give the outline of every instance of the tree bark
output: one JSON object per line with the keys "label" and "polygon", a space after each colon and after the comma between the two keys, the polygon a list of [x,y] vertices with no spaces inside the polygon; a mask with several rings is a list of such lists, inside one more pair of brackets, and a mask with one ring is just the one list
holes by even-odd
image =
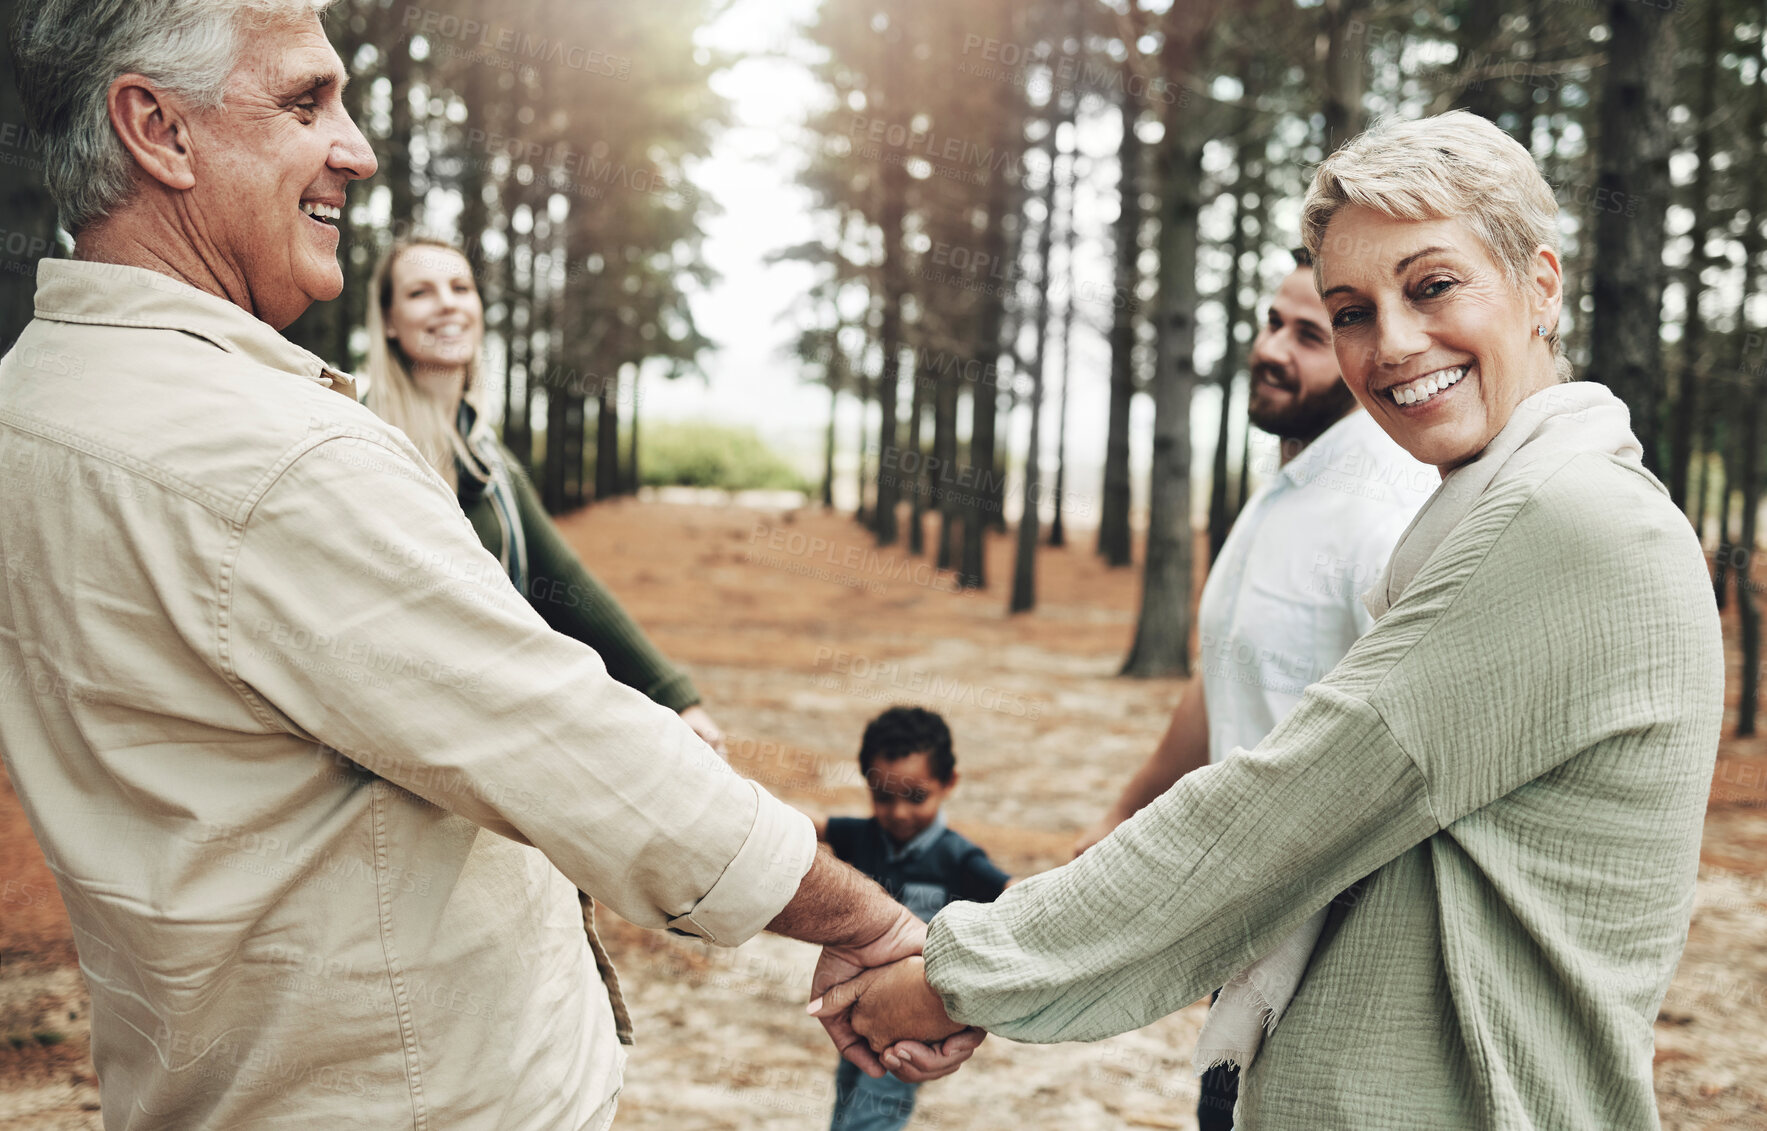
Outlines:
{"label": "tree bark", "polygon": [[1672,14],[1628,0],[1612,0],[1607,19],[1612,35],[1599,110],[1597,201],[1624,202],[1622,206],[1597,208],[1593,239],[1591,352],[1590,377],[1607,384],[1630,408],[1633,429],[1642,443],[1646,467],[1663,477],[1658,420],[1662,385],[1660,331],[1665,211],[1670,188],[1668,161],[1674,143],[1668,117],[1677,29]]}
{"label": "tree bark", "polygon": [[1123,137],[1119,149],[1119,214],[1115,227],[1116,242],[1112,324],[1109,333],[1110,361],[1110,392],[1098,546],[1098,553],[1113,567],[1127,566],[1131,559],[1130,414],[1135,391],[1134,366],[1135,324],[1138,307],[1140,236],[1144,216],[1141,201],[1142,145],[1135,129],[1143,108],[1134,92],[1133,70],[1127,61],[1120,107]]}
{"label": "tree bark", "polygon": [[1220,413],[1212,467],[1209,518],[1209,551],[1211,564],[1217,559],[1235,517],[1229,506],[1229,465],[1230,411],[1234,380],[1239,369],[1240,345],[1234,332],[1246,313],[1241,299],[1243,262],[1251,242],[1250,212],[1244,200],[1249,191],[1257,191],[1261,200],[1267,194],[1264,186],[1253,186],[1250,166],[1254,152],[1262,148],[1263,140],[1251,138],[1252,120],[1249,114],[1242,116],[1235,159],[1237,171],[1233,195],[1234,221],[1229,250],[1231,256],[1224,298],[1226,337],[1217,377],[1220,394]]}
{"label": "tree bark", "polygon": [[[1165,108],[1165,136],[1161,143],[1160,292],[1156,318],[1158,358],[1154,389],[1155,414],[1148,543],[1136,637],[1122,674],[1139,677],[1187,676],[1190,671],[1188,648],[1191,622],[1192,546],[1190,515],[1190,403],[1195,384],[1197,222],[1201,207],[1202,154],[1206,133],[1191,107],[1176,99]],[[1215,3],[1200,2],[1169,9],[1161,69],[1169,79],[1193,70],[1215,13]]]}
{"label": "tree bark", "polygon": [[[13,123],[20,136],[10,160],[0,163],[0,225],[9,231],[8,239],[16,236],[0,263],[0,355],[10,349],[34,315],[35,281],[39,260],[59,255],[57,209],[48,191],[40,156],[43,137],[27,126],[23,103],[10,73],[0,81],[0,123]],[[0,0],[0,28],[10,31],[18,17],[18,0]],[[10,60],[10,49],[0,48]]]}
{"label": "tree bark", "polygon": [[[1736,557],[1736,586],[1742,655],[1736,736],[1743,737],[1755,734],[1761,675],[1760,620],[1753,569],[1758,545],[1757,525],[1761,490],[1760,454],[1767,387],[1767,328],[1750,329],[1747,296],[1758,292],[1762,278],[1762,255],[1767,243],[1761,227],[1767,220],[1767,158],[1762,157],[1761,140],[1767,131],[1767,76],[1759,67],[1767,52],[1767,30],[1762,30],[1756,50],[1757,64],[1746,137],[1750,140],[1749,223],[1741,239],[1745,260],[1743,298],[1738,304],[1737,325],[1743,336],[1738,369],[1738,398],[1744,412],[1739,467],[1742,508],[1739,537],[1741,551]],[[1757,10],[1757,28],[1767,28],[1767,0],[1761,0]]]}
{"label": "tree bark", "polygon": [[1705,324],[1700,305],[1705,291],[1704,272],[1712,264],[1706,249],[1714,218],[1711,203],[1711,172],[1717,79],[1720,71],[1721,34],[1720,5],[1713,1],[1707,5],[1704,33],[1704,67],[1696,116],[1695,172],[1689,192],[1693,221],[1690,233],[1692,242],[1682,279],[1686,310],[1684,317],[1680,380],[1672,417],[1669,441],[1669,484],[1672,500],[1686,513],[1696,421],[1700,419],[1706,365],[1704,355]]}
{"label": "tree bark", "polygon": [[925,549],[924,522],[926,507],[927,476],[922,441],[922,436],[926,405],[927,375],[918,363],[923,350],[916,348],[914,353],[917,360],[912,379],[907,453],[912,453],[912,458],[902,463],[913,468],[911,472],[899,469],[897,473],[909,494],[910,522],[908,544],[908,553],[917,556],[923,554]]}
{"label": "tree bark", "polygon": [[596,460],[594,482],[594,497],[598,500],[610,498],[618,494],[620,489],[618,452],[619,432],[619,412],[618,397],[622,370],[626,367],[620,365],[601,381],[597,403]]}
{"label": "tree bark", "polygon": [[[967,475],[960,479],[965,495],[958,585],[963,588],[986,587],[985,549],[987,532],[995,516],[995,474],[1000,373],[1002,369],[1002,335],[1006,312],[1003,288],[992,288],[983,294],[976,332],[976,380],[967,382],[972,406],[971,437],[966,465]],[[1004,165],[988,173],[986,230],[981,244],[988,263],[1005,263],[1011,244],[1006,226],[1014,196]],[[1017,149],[1013,133],[1019,126],[1016,115],[1008,112],[1006,97],[997,94],[993,137],[999,150]]]}
{"label": "tree bark", "polygon": [[[1057,142],[1060,124],[1070,122],[1073,103],[1068,101],[1068,110],[1050,118],[1044,146],[1049,163],[1042,195],[1044,214],[1038,238],[1038,291],[1030,397],[1031,424],[1023,476],[1022,506],[1018,529],[1013,584],[1009,604],[1009,613],[1027,612],[1035,607],[1035,566],[1040,524],[1041,474],[1041,412],[1044,390],[1051,298],[1050,272],[1057,213],[1057,175],[1060,156]],[[1052,92],[1050,111],[1058,95]]]}
{"label": "tree bark", "polygon": [[1322,34],[1318,39],[1320,55],[1317,60],[1323,79],[1322,108],[1326,134],[1323,150],[1329,154],[1363,129],[1366,119],[1363,101],[1366,90],[1368,10],[1371,0],[1324,0],[1322,7]]}

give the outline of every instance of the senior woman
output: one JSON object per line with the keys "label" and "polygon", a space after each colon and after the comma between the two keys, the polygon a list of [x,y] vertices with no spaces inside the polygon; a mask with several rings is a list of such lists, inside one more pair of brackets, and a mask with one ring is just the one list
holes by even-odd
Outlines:
{"label": "senior woman", "polygon": [[1368,598],[1378,623],[1259,746],[1190,776],[1070,866],[1026,880],[993,905],[954,904],[933,921],[924,955],[830,991],[812,1010],[850,1018],[875,1047],[973,1024],[1022,1041],[1094,1040],[1142,1026],[1235,979],[1321,907],[1330,913],[1292,1000],[1270,1002],[1273,1028],[1243,1079],[1236,1122],[1256,1128],[1655,1128],[1652,1024],[1685,941],[1722,705],[1723,669],[1718,623],[1699,545],[1659,483],[1643,469],[1623,405],[1599,384],[1566,384],[1555,331],[1563,292],[1553,196],[1524,149],[1484,119],[1455,113],[1375,126],[1322,164],[1304,203],[1303,234],[1332,323],[1343,379],[1392,438],[1444,475]]}

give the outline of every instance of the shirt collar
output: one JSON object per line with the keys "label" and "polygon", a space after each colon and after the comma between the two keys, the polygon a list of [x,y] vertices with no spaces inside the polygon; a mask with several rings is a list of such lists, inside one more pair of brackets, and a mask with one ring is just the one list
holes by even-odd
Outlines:
{"label": "shirt collar", "polygon": [[172,330],[197,336],[228,352],[240,354],[260,364],[310,380],[356,399],[353,379],[287,339],[263,321],[233,303],[158,272],[120,264],[45,258],[39,262],[34,314],[40,319],[69,323]]}
{"label": "shirt collar", "polygon": [[880,833],[884,838],[887,863],[894,864],[918,856],[932,846],[946,831],[946,822],[941,809],[934,817],[930,825],[905,844],[898,848],[890,840],[887,834]]}
{"label": "shirt collar", "polygon": [[1358,408],[1333,424],[1281,469],[1281,476],[1297,487],[1304,487],[1331,467],[1346,448],[1367,438],[1366,429],[1372,428],[1379,432],[1379,426],[1365,409]]}

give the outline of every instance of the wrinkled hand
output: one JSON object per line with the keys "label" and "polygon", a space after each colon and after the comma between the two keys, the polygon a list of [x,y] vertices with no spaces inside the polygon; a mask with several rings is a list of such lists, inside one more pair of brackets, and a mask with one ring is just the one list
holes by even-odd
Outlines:
{"label": "wrinkled hand", "polygon": [[986,1036],[983,1032],[951,1021],[940,998],[925,980],[923,959],[913,955],[890,965],[865,971],[851,980],[831,987],[809,1008],[822,1019],[845,1017],[856,1035],[864,1038],[872,1053],[881,1057],[881,1064],[909,1083],[950,1074],[965,1061]]}
{"label": "wrinkled hand", "polygon": [[852,1026],[846,1010],[831,1011],[825,1016],[817,1008],[830,988],[853,979],[873,967],[885,965],[911,955],[918,955],[924,946],[925,924],[903,907],[897,917],[883,933],[866,944],[845,947],[829,946],[824,948],[813,974],[811,1012],[816,1014],[841,1055],[872,1077],[881,1077],[886,1071],[882,1063]]}
{"label": "wrinkled hand", "polygon": [[681,711],[678,716],[708,745],[721,757],[728,758],[728,753],[725,734],[701,705],[694,705]]}
{"label": "wrinkled hand", "polygon": [[1120,820],[1111,815],[1107,815],[1078,835],[1072,846],[1072,856],[1076,859],[1088,849],[1109,835],[1121,824]]}

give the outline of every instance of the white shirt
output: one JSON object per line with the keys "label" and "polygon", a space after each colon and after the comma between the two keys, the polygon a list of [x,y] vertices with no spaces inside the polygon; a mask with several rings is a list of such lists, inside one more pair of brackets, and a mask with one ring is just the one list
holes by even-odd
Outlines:
{"label": "white shirt", "polygon": [[1219,762],[1237,747],[1253,748],[1298,702],[1304,688],[1329,672],[1374,622],[1358,597],[1378,578],[1402,532],[1440,481],[1436,470],[1413,459],[1359,408],[1327,430],[1249,499],[1208,575],[1199,606],[1201,676],[1208,715],[1210,762]]}

